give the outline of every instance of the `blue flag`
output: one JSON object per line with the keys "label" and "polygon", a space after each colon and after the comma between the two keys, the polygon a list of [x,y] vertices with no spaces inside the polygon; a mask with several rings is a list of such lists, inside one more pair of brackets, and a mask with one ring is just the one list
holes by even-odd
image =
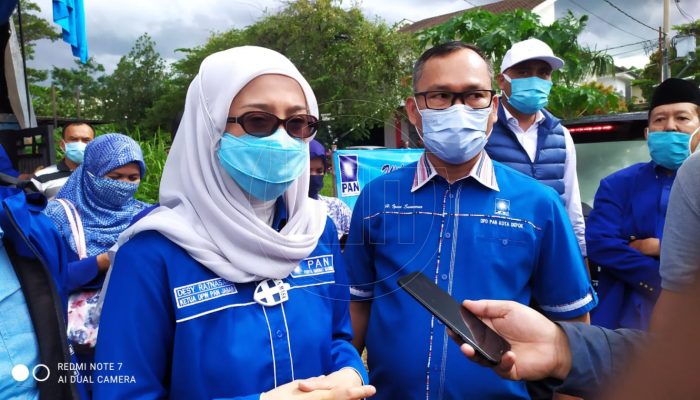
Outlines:
{"label": "blue flag", "polygon": [[67,43],[71,45],[72,52],[75,57],[79,57],[82,63],[86,63],[88,58],[87,40],[86,33],[83,0],[53,0],[53,21],[62,28],[63,40]]}

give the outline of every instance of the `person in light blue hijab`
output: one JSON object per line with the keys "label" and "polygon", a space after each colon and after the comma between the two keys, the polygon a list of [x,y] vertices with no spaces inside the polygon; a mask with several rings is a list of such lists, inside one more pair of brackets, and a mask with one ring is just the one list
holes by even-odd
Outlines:
{"label": "person in light blue hijab", "polygon": [[[86,147],[84,162],[77,168],[57,195],[55,200],[49,201],[44,213],[52,220],[74,257],[67,270],[68,278],[63,280],[68,293],[81,289],[93,289],[101,287],[102,279],[98,279],[110,266],[107,250],[115,244],[119,235],[129,226],[134,215],[149,205],[133,198],[146,171],[142,151],[137,142],[125,135],[113,133],[97,137]],[[87,258],[81,259],[64,206],[58,201],[62,199],[69,201],[75,208],[83,225]]]}

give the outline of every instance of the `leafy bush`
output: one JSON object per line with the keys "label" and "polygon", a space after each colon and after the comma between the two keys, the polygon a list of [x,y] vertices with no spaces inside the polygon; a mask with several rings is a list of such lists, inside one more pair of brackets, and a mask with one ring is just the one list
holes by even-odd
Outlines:
{"label": "leafy bush", "polygon": [[558,117],[564,119],[568,119],[577,118],[586,115],[592,115],[614,113],[627,111],[627,107],[624,99],[614,92],[612,86],[605,86],[594,82],[590,82],[579,86],[569,86],[557,85],[553,86],[549,99],[548,110]]}
{"label": "leafy bush", "polygon": [[139,143],[142,149],[146,166],[146,173],[141,182],[135,197],[140,200],[153,204],[159,201],[159,185],[165,163],[171,143],[171,137],[170,133],[159,130],[154,134],[142,135],[138,129],[129,135]]}

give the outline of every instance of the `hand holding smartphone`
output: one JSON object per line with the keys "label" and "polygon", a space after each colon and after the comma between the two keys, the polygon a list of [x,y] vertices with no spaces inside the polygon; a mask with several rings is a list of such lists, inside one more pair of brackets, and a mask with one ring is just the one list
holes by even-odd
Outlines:
{"label": "hand holding smartphone", "polygon": [[495,366],[499,364],[502,355],[510,349],[510,344],[464,307],[420,272],[415,272],[398,279],[398,285],[413,297],[449,328],[463,341],[473,347],[477,354],[490,364]]}

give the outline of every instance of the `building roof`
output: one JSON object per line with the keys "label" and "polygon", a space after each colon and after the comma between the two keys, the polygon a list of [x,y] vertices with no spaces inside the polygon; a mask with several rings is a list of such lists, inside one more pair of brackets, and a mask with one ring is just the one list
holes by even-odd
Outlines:
{"label": "building roof", "polygon": [[443,23],[470,10],[481,10],[488,11],[495,14],[509,12],[518,9],[532,10],[539,5],[548,0],[503,0],[497,2],[450,13],[432,17],[421,20],[409,25],[404,26],[399,30],[402,32],[415,32],[435,26]]}

